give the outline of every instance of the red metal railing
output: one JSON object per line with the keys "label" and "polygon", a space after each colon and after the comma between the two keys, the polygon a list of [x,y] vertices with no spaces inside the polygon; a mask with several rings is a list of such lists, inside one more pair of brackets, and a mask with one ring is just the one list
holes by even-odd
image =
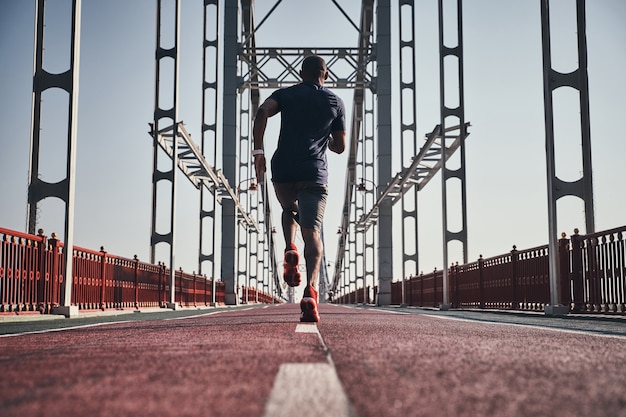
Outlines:
{"label": "red metal railing", "polygon": [[242,287],[242,301],[246,303],[259,303],[268,304],[277,303],[280,302],[269,294],[259,290],[253,287]]}
{"label": "red metal railing", "polygon": [[47,312],[52,305],[59,303],[61,277],[58,264],[60,257],[55,255],[56,246],[48,249],[46,237],[42,235],[38,236],[11,231],[0,228],[1,239],[0,244],[0,310],[5,311],[12,310],[19,311],[34,311]]}
{"label": "red metal railing", "polygon": [[572,300],[572,307],[574,311],[589,312],[626,312],[626,227],[623,227],[587,235],[573,235],[571,239],[571,256],[569,260],[572,267],[572,280],[571,284]]}
{"label": "red metal railing", "polygon": [[536,310],[542,310],[550,301],[549,284],[548,245],[520,251],[514,248],[510,253],[486,259],[480,258],[475,262],[464,265],[456,265],[450,269],[450,296],[453,307],[460,307]]}
{"label": "red metal railing", "polygon": [[[543,310],[550,302],[548,245],[519,251],[515,248],[509,253],[486,259],[480,257],[477,261],[462,265],[451,266],[449,273],[449,294],[452,307],[513,309],[518,310]],[[626,226],[583,236],[576,233],[569,240],[564,236],[559,242],[559,258],[560,270],[558,299],[561,304],[568,305],[573,312],[601,312],[626,314]],[[431,273],[408,277],[405,281],[393,282],[391,286],[391,304],[405,303],[412,306],[437,307],[443,302],[442,281],[442,271],[435,271]],[[335,298],[336,303],[352,302],[361,289]],[[404,301],[401,295],[404,284]]]}
{"label": "red metal railing", "polygon": [[[361,288],[356,291],[340,296],[332,300],[334,303],[341,304],[368,304],[374,301],[370,299],[371,287],[367,287],[365,291]],[[319,295],[322,297],[322,294]]]}
{"label": "red metal railing", "polygon": [[[170,271],[162,264],[155,265],[139,261],[137,257],[130,259],[108,254],[105,250],[95,251],[74,246],[73,254],[72,304],[78,306],[80,310],[139,308],[164,306],[170,293]],[[38,311],[46,314],[55,306],[60,306],[64,271],[62,251],[63,244],[54,235],[49,239],[42,234],[32,235],[0,228],[0,312]],[[222,305],[225,301],[225,282],[211,280],[197,274],[189,274],[179,269],[175,274],[175,301],[186,307],[209,305],[213,302],[213,292],[215,289],[215,302]],[[269,294],[258,292],[253,299],[261,303],[281,302]]]}

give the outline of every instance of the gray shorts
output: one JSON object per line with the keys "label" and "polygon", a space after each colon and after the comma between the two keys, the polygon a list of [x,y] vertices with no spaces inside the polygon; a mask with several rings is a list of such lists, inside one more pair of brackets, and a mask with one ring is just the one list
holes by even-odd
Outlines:
{"label": "gray shorts", "polygon": [[291,210],[297,216],[296,219],[302,228],[313,229],[320,232],[328,195],[328,188],[326,184],[320,184],[308,181],[299,181],[301,182],[277,183],[273,184],[277,198],[280,203],[283,210]]}

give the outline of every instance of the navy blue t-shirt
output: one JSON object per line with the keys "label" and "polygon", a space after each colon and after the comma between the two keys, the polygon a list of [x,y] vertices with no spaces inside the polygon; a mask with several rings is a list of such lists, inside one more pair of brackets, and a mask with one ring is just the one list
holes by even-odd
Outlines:
{"label": "navy blue t-shirt", "polygon": [[328,176],[326,152],[331,131],[346,130],[344,102],[329,90],[315,83],[305,82],[286,88],[276,90],[270,97],[278,103],[278,109],[281,114],[281,125],[277,149],[272,158],[271,164],[272,170],[272,181],[279,183],[299,181],[312,181],[325,185],[328,181]]}

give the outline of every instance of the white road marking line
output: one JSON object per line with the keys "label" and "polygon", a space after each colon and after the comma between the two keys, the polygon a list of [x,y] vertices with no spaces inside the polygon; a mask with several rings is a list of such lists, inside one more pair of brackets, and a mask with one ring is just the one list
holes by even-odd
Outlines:
{"label": "white road marking line", "polygon": [[[226,311],[212,311],[214,312],[210,312],[196,315],[180,317],[170,318],[163,319],[163,321],[171,321],[182,320],[192,318],[203,317],[218,314]],[[242,311],[244,310],[240,310],[238,311]]]}
{"label": "white road marking line", "polygon": [[354,417],[355,415],[336,372],[330,353],[315,323],[308,323],[304,324],[296,324],[295,333],[317,334],[320,342],[326,354],[328,363],[294,363],[282,364],[276,377],[270,397],[266,404],[264,417],[290,417],[298,415],[320,415],[338,417]]}
{"label": "white road marking line", "polygon": [[[135,322],[139,322],[139,320],[125,320],[123,321],[116,321],[97,323],[83,325],[49,329],[34,331],[16,333],[8,334],[0,334],[0,338],[12,337],[25,335],[38,334],[42,334],[54,332],[59,332],[69,330],[73,330],[94,327],[127,323]],[[208,316],[226,312],[230,310],[221,310],[219,311],[214,311],[197,315],[173,318],[169,318],[161,319],[163,321],[171,321]],[[248,310],[249,309],[237,310],[240,311]]]}
{"label": "white road marking line", "polygon": [[312,324],[297,324],[296,327],[295,332],[298,333],[310,333],[319,334],[319,331],[316,325],[314,323]]}
{"label": "white road marking line", "polygon": [[517,323],[507,323],[491,321],[473,320],[473,319],[454,317],[444,316],[425,314],[421,314],[424,316],[441,319],[461,321],[484,324],[489,324],[530,328],[540,330],[548,330],[556,332],[570,333],[591,336],[606,337],[611,338],[626,339],[626,336],[620,335],[604,334],[590,331],[566,329],[535,325],[529,325]]}
{"label": "white road marking line", "polygon": [[59,332],[69,330],[73,330],[94,327],[103,326],[111,324],[129,323],[133,320],[129,320],[127,321],[121,321],[106,323],[97,323],[85,325],[65,327],[61,328],[47,329],[36,331],[25,332],[9,334],[4,334],[0,335],[0,338],[12,337],[19,336],[35,334],[42,334],[55,332]]}
{"label": "white road marking line", "polygon": [[[413,313],[400,311],[395,311],[382,308],[376,308],[371,310],[373,311],[387,313],[391,314],[408,315]],[[351,305],[337,305],[337,306],[349,309],[356,309],[361,310],[364,308],[362,307]]]}
{"label": "white road marking line", "polygon": [[355,415],[334,369],[330,364],[318,363],[311,364],[284,364],[280,366],[270,397],[266,405],[264,416],[269,417],[291,417],[300,415],[317,416],[349,417]]}

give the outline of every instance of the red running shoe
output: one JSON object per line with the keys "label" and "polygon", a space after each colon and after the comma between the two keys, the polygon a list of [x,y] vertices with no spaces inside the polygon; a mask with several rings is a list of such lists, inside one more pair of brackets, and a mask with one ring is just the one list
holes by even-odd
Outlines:
{"label": "red running shoe", "polygon": [[318,294],[316,290],[311,286],[307,286],[300,304],[301,310],[301,315],[300,322],[319,322],[320,318],[318,310]]}
{"label": "red running shoe", "polygon": [[293,243],[285,250],[284,257],[284,273],[283,277],[288,286],[295,287],[299,286],[301,282],[301,275],[298,269],[299,259],[299,255],[297,251],[297,247]]}

